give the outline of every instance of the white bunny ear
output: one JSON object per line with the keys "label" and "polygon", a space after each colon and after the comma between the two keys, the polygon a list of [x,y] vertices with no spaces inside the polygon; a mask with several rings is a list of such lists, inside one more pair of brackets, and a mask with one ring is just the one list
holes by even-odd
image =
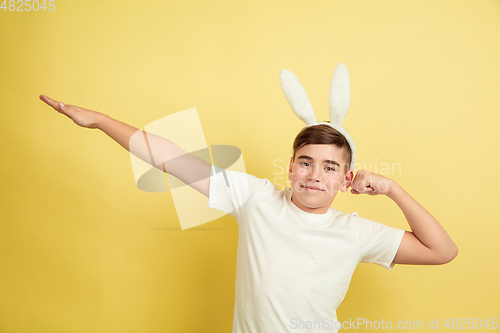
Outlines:
{"label": "white bunny ear", "polygon": [[285,69],[281,69],[280,76],[281,88],[292,109],[297,116],[301,119],[308,125],[312,125],[317,124],[317,122],[313,108],[309,99],[306,92],[296,76],[290,71]]}
{"label": "white bunny ear", "polygon": [[334,71],[331,83],[330,90],[330,98],[329,102],[330,112],[330,119],[331,123],[341,126],[348,111],[350,102],[350,81],[349,74],[346,67],[344,63],[339,63],[336,67]]}

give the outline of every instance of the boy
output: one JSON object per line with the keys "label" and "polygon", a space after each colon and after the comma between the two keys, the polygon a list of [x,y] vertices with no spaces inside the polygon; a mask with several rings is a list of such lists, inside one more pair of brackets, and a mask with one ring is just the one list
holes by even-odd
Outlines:
{"label": "boy", "polygon": [[[244,173],[218,169],[210,164],[189,154],[170,141],[147,133],[149,144],[157,150],[152,152],[157,161],[168,161],[155,167],[175,176],[208,197],[209,207],[224,211],[237,219],[239,234],[237,258],[236,291],[233,325],[233,333],[330,332],[336,332],[341,328],[336,322],[336,310],[345,296],[353,272],[358,262],[374,262],[390,270],[396,264],[445,264],[457,255],[457,248],[446,232],[436,220],[395,182],[385,177],[360,169],[355,176],[351,166],[352,152],[345,137],[335,129],[325,124],[304,127],[295,139],[289,167],[290,188],[280,192],[268,179],[260,179]],[[357,213],[345,214],[330,207],[338,191],[346,192],[350,186],[353,194],[385,195],[394,200],[403,212],[411,228],[411,232],[391,227],[359,217]],[[135,139],[146,133],[98,112],[59,103],[41,94],[40,99],[81,126],[89,128],[99,128],[125,148],[143,160],[150,161],[149,152],[134,145]],[[320,323],[313,327],[305,326],[307,322]]]}

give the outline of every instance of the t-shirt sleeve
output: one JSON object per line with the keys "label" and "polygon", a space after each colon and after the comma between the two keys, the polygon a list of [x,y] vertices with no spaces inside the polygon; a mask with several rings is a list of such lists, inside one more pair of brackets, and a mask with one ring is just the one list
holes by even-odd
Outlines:
{"label": "t-shirt sleeve", "polygon": [[209,190],[208,207],[222,211],[236,218],[238,214],[249,200],[263,190],[266,186],[270,184],[269,180],[265,179],[261,179],[247,173],[222,169],[217,168],[215,165],[212,165]]}
{"label": "t-shirt sleeve", "polygon": [[392,262],[398,250],[404,234],[405,230],[392,227],[367,219],[359,217],[356,212],[352,214],[353,222],[358,235],[360,252],[360,261],[367,263],[375,263],[389,270],[390,270],[395,266]]}

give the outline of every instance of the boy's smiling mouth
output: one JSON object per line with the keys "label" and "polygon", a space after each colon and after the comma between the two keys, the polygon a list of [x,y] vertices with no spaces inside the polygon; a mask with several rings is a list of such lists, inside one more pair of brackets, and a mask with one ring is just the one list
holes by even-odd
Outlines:
{"label": "boy's smiling mouth", "polygon": [[318,192],[325,191],[318,188],[313,186],[310,187],[302,185],[300,186],[306,190],[306,191],[313,192]]}

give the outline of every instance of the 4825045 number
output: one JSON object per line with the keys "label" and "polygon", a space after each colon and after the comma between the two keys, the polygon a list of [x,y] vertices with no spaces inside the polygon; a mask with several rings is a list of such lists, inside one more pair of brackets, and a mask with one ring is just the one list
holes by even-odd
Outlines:
{"label": "4825045 number", "polygon": [[45,10],[54,11],[55,9],[55,3],[54,5],[55,0],[48,0],[48,7],[47,4],[47,0],[40,1],[38,0],[8,0],[10,1],[4,0],[0,8],[6,11],[37,11],[41,9]]}
{"label": "4825045 number", "polygon": [[452,318],[450,324],[450,318],[447,318],[443,325],[449,329],[480,329],[485,328],[489,329],[491,328],[496,330],[499,326],[497,322],[498,318],[491,318],[491,326],[490,323],[490,318],[486,318],[485,322],[480,318]]}

